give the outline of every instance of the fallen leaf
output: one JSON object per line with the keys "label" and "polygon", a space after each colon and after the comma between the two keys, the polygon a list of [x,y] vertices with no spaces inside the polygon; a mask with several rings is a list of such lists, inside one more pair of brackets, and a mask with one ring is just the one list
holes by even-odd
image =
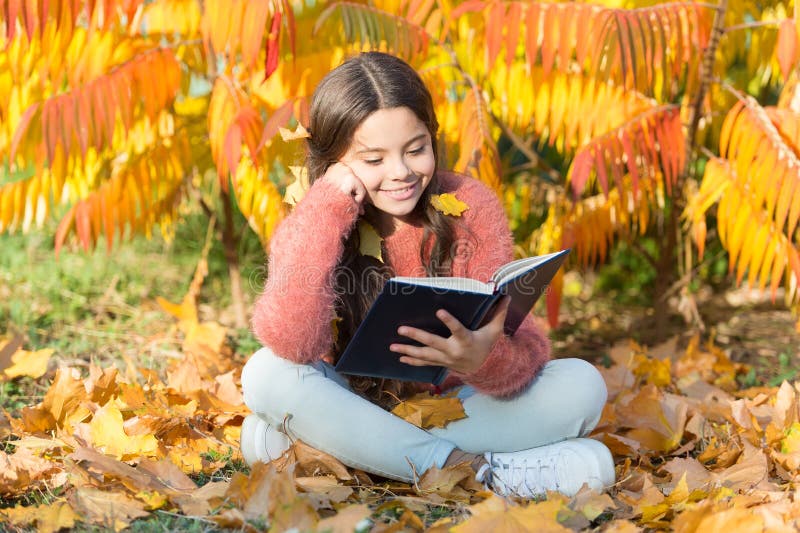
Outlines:
{"label": "fallen leaf", "polygon": [[58,531],[63,528],[73,528],[78,517],[69,504],[63,501],[56,501],[45,505],[24,507],[20,506],[4,509],[0,512],[13,524],[20,527],[24,526],[35,525],[38,533],[53,533]]}
{"label": "fallen leaf", "polygon": [[427,392],[421,392],[400,403],[393,409],[392,413],[424,429],[435,427],[443,428],[451,421],[462,419],[467,417],[461,400],[453,395],[434,396]]}
{"label": "fallen leaf", "polygon": [[11,357],[11,365],[3,370],[3,374],[10,379],[23,376],[34,378],[38,378],[42,376],[47,372],[48,364],[54,350],[48,348],[35,351],[17,350]]}
{"label": "fallen leaf", "polygon": [[483,490],[482,484],[475,479],[475,473],[469,463],[459,463],[442,468],[432,467],[425,471],[416,484],[417,492],[422,495],[435,494],[450,500],[469,502],[470,497],[469,491]]}
{"label": "fallen leaf", "polygon": [[524,506],[511,504],[495,495],[491,495],[487,500],[468,507],[472,517],[450,529],[455,533],[483,533],[491,531],[519,532],[564,533],[572,531],[558,522],[559,513],[566,509],[563,500],[556,495],[541,503],[531,502]]}
{"label": "fallen leaf", "polygon": [[316,509],[325,508],[332,508],[332,503],[339,503],[345,500],[353,494],[353,489],[347,486],[341,485],[334,476],[325,475],[327,476],[302,477],[298,477],[294,480],[297,487],[314,498],[312,502]]}
{"label": "fallen leaf", "polygon": [[432,206],[438,211],[446,215],[459,216],[466,210],[469,209],[469,205],[460,200],[453,193],[445,193],[443,194],[431,195],[430,201]]}
{"label": "fallen leaf", "polygon": [[97,410],[89,424],[89,433],[92,444],[105,454],[110,455],[118,459],[122,459],[128,456],[154,456],[158,449],[158,442],[153,435],[142,435],[128,436],[123,427],[123,418],[119,409],[109,404]]}
{"label": "fallen leaf", "polygon": [[323,531],[333,533],[351,533],[357,529],[359,525],[371,516],[371,512],[368,505],[364,504],[353,504],[338,510],[336,515],[320,520],[317,525],[317,531]]}
{"label": "fallen leaf", "polygon": [[144,504],[119,492],[114,492],[85,487],[78,489],[70,496],[69,500],[74,510],[86,521],[119,531],[128,527],[132,520],[150,515],[144,508]]}
{"label": "fallen leaf", "polygon": [[331,474],[340,480],[347,481],[351,480],[352,476],[344,465],[336,458],[326,453],[316,449],[308,445],[301,441],[296,441],[293,446],[293,451],[297,460],[298,471],[304,473],[308,476],[313,476],[323,474]]}
{"label": "fallen leaf", "polygon": [[172,497],[172,501],[179,506],[182,512],[188,516],[206,516],[214,509],[218,507],[224,502],[226,494],[229,488],[229,483],[221,481],[212,481],[191,492]]}
{"label": "fallen leaf", "polygon": [[569,505],[570,508],[583,514],[587,519],[591,521],[595,519],[607,509],[616,509],[616,505],[608,494],[595,491],[584,487],[573,498]]}

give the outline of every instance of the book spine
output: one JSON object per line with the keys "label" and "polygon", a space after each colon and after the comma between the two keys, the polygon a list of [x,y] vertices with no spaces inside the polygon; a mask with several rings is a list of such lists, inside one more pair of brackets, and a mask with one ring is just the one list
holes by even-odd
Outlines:
{"label": "book spine", "polygon": [[484,325],[486,317],[495,304],[503,295],[503,291],[495,291],[492,295],[488,296],[481,306],[477,310],[468,325],[468,329],[474,330],[478,329]]}

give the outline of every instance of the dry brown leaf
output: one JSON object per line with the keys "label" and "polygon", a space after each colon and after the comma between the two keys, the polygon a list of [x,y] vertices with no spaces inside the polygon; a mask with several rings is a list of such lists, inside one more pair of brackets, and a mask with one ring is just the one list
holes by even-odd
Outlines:
{"label": "dry brown leaf", "polygon": [[352,533],[363,520],[370,517],[371,512],[367,504],[353,504],[338,510],[337,515],[320,520],[317,525],[317,531],[324,531],[332,533]]}
{"label": "dry brown leaf", "polygon": [[117,373],[117,369],[113,367],[102,369],[94,365],[90,365],[89,373],[89,377],[85,380],[84,385],[91,401],[101,406],[106,404],[117,392],[118,386],[116,382]]}
{"label": "dry brown leaf", "polygon": [[15,335],[10,340],[0,339],[0,371],[3,371],[12,365],[12,356],[23,346],[24,340],[21,335]]}
{"label": "dry brown leaf", "polygon": [[303,474],[307,476],[312,476],[324,474],[332,474],[338,479],[344,481],[352,480],[352,476],[348,471],[346,467],[336,458],[326,453],[316,449],[308,445],[301,441],[296,441],[292,448],[298,463],[297,465],[298,475]]}
{"label": "dry brown leaf", "polygon": [[605,493],[599,493],[584,486],[573,498],[568,506],[575,511],[582,513],[587,519],[591,521],[595,519],[607,509],[616,509],[617,507],[609,495]]}
{"label": "dry brown leaf", "polygon": [[12,455],[0,450],[0,495],[10,496],[24,493],[46,484],[51,488],[61,486],[65,480],[57,477],[63,470],[62,466],[56,463],[35,455],[28,448],[18,448]]}
{"label": "dry brown leaf", "polygon": [[470,491],[478,491],[483,489],[483,485],[475,480],[475,473],[469,463],[458,463],[441,469],[432,467],[425,471],[416,485],[417,493],[424,495],[435,494],[445,499],[466,502],[470,500]]}
{"label": "dry brown leaf", "polygon": [[73,425],[89,417],[91,413],[83,404],[88,398],[84,384],[77,369],[59,368],[56,372],[54,379],[43,400],[41,406],[43,411],[48,413],[52,418],[53,426],[47,429],[60,429],[67,434],[72,434]]}
{"label": "dry brown leaf", "polygon": [[144,504],[121,493],[83,487],[78,489],[70,496],[69,501],[73,508],[85,521],[118,531],[126,528],[132,520],[143,517],[149,514],[144,508]]}
{"label": "dry brown leaf", "polygon": [[435,427],[443,428],[451,421],[458,420],[466,417],[462,401],[453,395],[432,396],[429,392],[423,392],[415,395],[399,404],[393,409],[392,413],[424,429]]}
{"label": "dry brown leaf", "polygon": [[214,509],[218,507],[224,502],[226,494],[229,488],[229,483],[221,481],[212,481],[193,491],[173,497],[172,501],[176,503],[180,508],[181,512],[188,516],[206,516]]}
{"label": "dry brown leaf", "polygon": [[351,487],[340,485],[335,476],[329,476],[302,477],[298,477],[294,480],[297,487],[308,494],[315,509],[326,508],[333,508],[331,504],[343,502],[353,494],[353,490]]}

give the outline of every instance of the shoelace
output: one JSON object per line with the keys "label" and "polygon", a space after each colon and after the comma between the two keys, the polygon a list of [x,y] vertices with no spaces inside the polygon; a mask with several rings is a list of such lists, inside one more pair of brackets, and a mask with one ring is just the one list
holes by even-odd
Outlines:
{"label": "shoelace", "polygon": [[[506,462],[496,461],[492,457],[490,462],[492,466],[484,465],[475,477],[481,482],[487,475],[486,469],[491,469],[489,482],[493,485],[502,484],[505,493],[519,493],[519,489],[524,487],[533,494],[544,494],[548,490],[558,490],[560,486],[557,464],[558,455],[553,455],[544,459],[537,459],[535,464],[529,464],[527,458],[519,464],[513,459]],[[519,472],[520,478],[514,481],[514,472]],[[498,476],[495,471],[499,471],[503,474]],[[528,471],[533,471],[536,473],[532,475]]]}

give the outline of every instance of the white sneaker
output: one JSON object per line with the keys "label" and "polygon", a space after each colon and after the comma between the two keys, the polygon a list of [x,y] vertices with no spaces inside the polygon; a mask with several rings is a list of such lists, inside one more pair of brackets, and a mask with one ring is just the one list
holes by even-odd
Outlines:
{"label": "white sneaker", "polygon": [[543,495],[548,491],[556,491],[568,496],[576,494],[585,483],[592,489],[601,490],[615,483],[615,473],[613,459],[607,447],[598,441],[585,438],[575,438],[553,444],[516,452],[500,453],[486,452],[485,457],[489,464],[482,467],[476,477],[497,493],[503,495],[516,495],[528,498]]}
{"label": "white sneaker", "polygon": [[240,441],[241,453],[248,466],[252,466],[255,462],[260,461],[266,463],[278,458],[289,448],[290,444],[288,436],[257,415],[251,414],[245,418],[242,425]]}

